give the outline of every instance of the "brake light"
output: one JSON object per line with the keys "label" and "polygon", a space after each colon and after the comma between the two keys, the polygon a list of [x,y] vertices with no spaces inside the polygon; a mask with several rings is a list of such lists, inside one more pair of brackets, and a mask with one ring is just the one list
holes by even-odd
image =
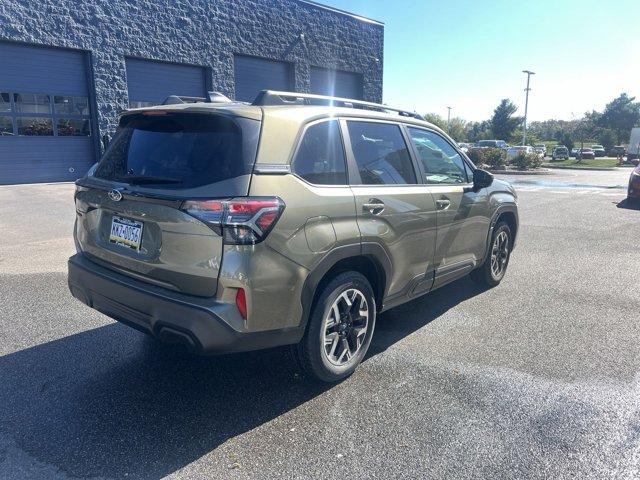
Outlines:
{"label": "brake light", "polygon": [[250,197],[245,198],[226,200],[190,200],[183,203],[182,210],[188,213],[206,224],[215,231],[223,236],[225,243],[231,244],[246,245],[256,244],[263,240],[273,228],[285,207],[284,201],[276,197]]}
{"label": "brake light", "polygon": [[244,288],[238,288],[236,295],[236,305],[240,314],[246,321],[247,315],[246,296]]}

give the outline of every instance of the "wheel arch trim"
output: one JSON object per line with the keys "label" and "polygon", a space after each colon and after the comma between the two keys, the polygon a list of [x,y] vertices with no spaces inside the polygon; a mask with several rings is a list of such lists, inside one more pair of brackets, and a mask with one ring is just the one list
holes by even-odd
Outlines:
{"label": "wheel arch trim", "polygon": [[302,290],[302,315],[300,326],[305,329],[310,315],[317,289],[328,272],[340,262],[345,260],[352,259],[365,258],[371,261],[376,268],[378,273],[382,278],[383,285],[378,285],[379,291],[375,292],[379,300],[378,309],[382,304],[382,299],[386,298],[389,280],[392,274],[392,265],[389,254],[381,244],[374,242],[365,242],[361,243],[341,246],[334,249],[325,256],[319,262],[310,272],[305,280]]}

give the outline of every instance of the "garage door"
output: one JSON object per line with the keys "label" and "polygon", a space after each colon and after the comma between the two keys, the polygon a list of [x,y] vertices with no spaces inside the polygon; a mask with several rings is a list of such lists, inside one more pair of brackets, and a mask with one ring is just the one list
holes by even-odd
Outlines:
{"label": "garage door", "polygon": [[311,67],[311,93],[356,99],[363,99],[363,82],[362,75],[355,73],[338,70],[333,70],[317,67]]}
{"label": "garage door", "polygon": [[94,161],[94,145],[91,137],[90,110],[87,82],[86,58],[83,52],[0,42],[0,184],[64,181],[74,180],[83,175]]}
{"label": "garage door", "polygon": [[245,101],[249,102],[253,101],[261,90],[266,89],[284,91],[292,91],[294,88],[292,63],[278,61],[261,58],[236,55],[234,59],[235,77],[235,99],[241,101]]}
{"label": "garage door", "polygon": [[162,104],[169,95],[204,97],[206,93],[206,71],[203,67],[141,59],[126,58],[126,68],[129,103],[131,107],[149,106]]}

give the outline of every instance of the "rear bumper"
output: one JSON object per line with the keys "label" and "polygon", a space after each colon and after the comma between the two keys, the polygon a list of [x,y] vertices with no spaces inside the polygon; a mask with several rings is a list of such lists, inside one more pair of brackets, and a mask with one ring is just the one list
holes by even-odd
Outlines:
{"label": "rear bumper", "polygon": [[186,295],[160,288],[128,277],[98,265],[80,253],[71,257],[68,262],[68,285],[73,296],[87,305],[116,320],[167,342],[184,344],[196,354],[215,354],[248,351],[296,343],[301,339],[303,331],[300,327],[256,332],[240,331],[230,325],[225,319],[237,316],[235,305]]}

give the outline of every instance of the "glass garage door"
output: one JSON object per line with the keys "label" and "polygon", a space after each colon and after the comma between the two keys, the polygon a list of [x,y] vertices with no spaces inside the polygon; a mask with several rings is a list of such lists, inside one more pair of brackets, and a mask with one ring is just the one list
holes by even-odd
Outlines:
{"label": "glass garage door", "polygon": [[66,181],[72,181],[82,176],[94,162],[95,154],[93,140],[87,80],[86,58],[84,52],[4,42],[0,42],[0,141],[0,184]]}

